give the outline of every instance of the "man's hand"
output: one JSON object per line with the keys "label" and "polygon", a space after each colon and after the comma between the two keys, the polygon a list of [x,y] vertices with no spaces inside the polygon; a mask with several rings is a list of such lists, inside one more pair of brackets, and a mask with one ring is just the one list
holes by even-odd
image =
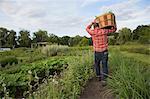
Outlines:
{"label": "man's hand", "polygon": [[93,31],[91,29],[92,25],[96,22],[90,22],[92,23],[88,25],[86,29],[87,32],[91,35],[93,35]]}
{"label": "man's hand", "polygon": [[91,28],[94,23],[95,25],[95,22],[91,22],[90,26],[89,24],[90,28]]}
{"label": "man's hand", "polygon": [[115,29],[115,26],[112,26],[111,29]]}
{"label": "man's hand", "polygon": [[114,29],[114,25],[113,27],[112,25],[110,29]]}
{"label": "man's hand", "polygon": [[95,24],[94,20],[91,24],[91,25]]}

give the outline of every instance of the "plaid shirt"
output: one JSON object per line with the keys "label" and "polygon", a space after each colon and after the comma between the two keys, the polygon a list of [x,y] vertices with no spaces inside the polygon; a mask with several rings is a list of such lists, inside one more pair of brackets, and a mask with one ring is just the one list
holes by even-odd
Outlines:
{"label": "plaid shirt", "polygon": [[93,43],[94,51],[98,52],[102,52],[108,49],[108,36],[107,38],[108,33],[111,33],[116,31],[116,28],[110,29],[103,29],[97,28],[93,30],[90,29],[92,25],[88,25],[86,29],[87,32],[91,35]]}

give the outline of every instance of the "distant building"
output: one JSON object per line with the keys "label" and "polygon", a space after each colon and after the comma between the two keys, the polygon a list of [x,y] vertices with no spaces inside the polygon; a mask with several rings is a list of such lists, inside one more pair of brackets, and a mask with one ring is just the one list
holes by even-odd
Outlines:
{"label": "distant building", "polygon": [[10,51],[12,49],[10,48],[0,48],[0,52],[6,51]]}
{"label": "distant building", "polygon": [[50,44],[48,43],[50,42],[36,42],[38,43],[33,43],[31,44],[31,48],[33,48],[44,47]]}

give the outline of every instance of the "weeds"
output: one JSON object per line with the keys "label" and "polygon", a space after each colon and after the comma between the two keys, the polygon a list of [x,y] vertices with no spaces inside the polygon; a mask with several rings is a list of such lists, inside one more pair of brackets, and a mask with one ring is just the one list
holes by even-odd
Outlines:
{"label": "weeds", "polygon": [[112,70],[113,70],[112,79],[109,79],[109,86],[113,87],[112,88],[120,98],[131,99],[149,99],[150,97],[150,84],[149,86],[150,81],[149,77],[150,73],[149,73],[148,69],[145,69],[146,66],[143,66],[144,64],[138,62],[131,58],[123,57],[121,53],[118,53],[118,51],[114,52],[112,52],[110,62]]}

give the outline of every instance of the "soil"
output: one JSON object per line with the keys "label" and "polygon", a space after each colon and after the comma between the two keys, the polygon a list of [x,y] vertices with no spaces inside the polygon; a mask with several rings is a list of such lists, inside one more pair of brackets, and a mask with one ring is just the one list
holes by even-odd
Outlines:
{"label": "soil", "polygon": [[94,78],[93,78],[88,81],[86,86],[85,87],[85,88],[81,94],[82,95],[78,98],[81,99],[115,99],[115,95],[114,97],[112,90],[107,87],[109,86],[102,86],[102,84],[96,77]]}

